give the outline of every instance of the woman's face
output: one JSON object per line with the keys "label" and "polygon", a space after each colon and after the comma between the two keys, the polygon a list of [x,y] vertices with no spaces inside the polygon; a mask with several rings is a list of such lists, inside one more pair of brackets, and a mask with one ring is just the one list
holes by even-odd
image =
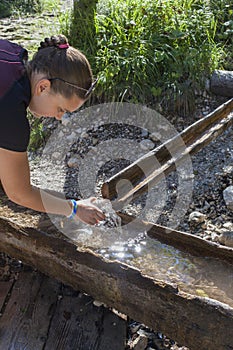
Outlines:
{"label": "woman's face", "polygon": [[50,86],[50,82],[46,79],[41,79],[43,80],[38,81],[34,89],[32,92],[32,96],[31,100],[29,104],[29,109],[35,117],[54,117],[60,121],[65,112],[73,112],[81,107],[84,101],[75,95],[68,99],[59,94],[54,94],[51,90]]}

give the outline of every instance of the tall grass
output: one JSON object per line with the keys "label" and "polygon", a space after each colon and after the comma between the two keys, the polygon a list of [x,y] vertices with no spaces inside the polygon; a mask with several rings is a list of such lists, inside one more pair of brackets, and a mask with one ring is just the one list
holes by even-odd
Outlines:
{"label": "tall grass", "polygon": [[59,0],[0,0],[0,18],[5,17],[26,14],[32,14],[41,13],[44,11],[52,12],[55,9],[60,6],[61,1]]}
{"label": "tall grass", "polygon": [[233,21],[226,22],[232,13],[232,6],[229,1],[195,0],[99,0],[96,7],[96,13],[91,25],[95,24],[95,45],[93,45],[93,28],[90,33],[88,23],[84,22],[81,12],[74,14],[73,20],[79,21],[79,26],[85,28],[75,36],[70,31],[71,41],[88,55],[92,63],[94,72],[99,78],[99,86],[97,92],[100,101],[117,101],[121,100],[151,104],[157,101],[167,101],[175,108],[189,110],[192,106],[192,101],[195,90],[203,88],[206,80],[214,69],[223,67],[227,57],[225,50],[226,46],[232,41]]}

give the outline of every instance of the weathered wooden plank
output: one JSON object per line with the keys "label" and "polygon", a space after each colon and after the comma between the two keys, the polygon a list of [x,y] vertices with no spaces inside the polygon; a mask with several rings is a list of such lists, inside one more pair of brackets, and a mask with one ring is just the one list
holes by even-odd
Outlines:
{"label": "weathered wooden plank", "polygon": [[12,286],[14,282],[15,281],[12,280],[8,281],[0,281],[0,311],[1,311],[7,298],[7,296],[12,287]]}
{"label": "weathered wooden plank", "polygon": [[[126,323],[124,321],[108,310],[101,307],[99,308],[94,306],[91,298],[85,295],[80,294],[79,296],[75,295],[65,295],[58,303],[50,328],[46,345],[44,350],[49,350],[53,349],[60,350],[64,349],[69,350],[77,349],[82,350],[88,349],[97,350],[115,350],[124,349],[126,337]],[[107,335],[106,328],[109,332]],[[108,342],[110,338],[112,342]]]}
{"label": "weathered wooden plank", "polygon": [[39,350],[44,348],[51,316],[51,308],[56,302],[59,283],[39,273],[27,272],[22,271],[12,290],[11,296],[0,320],[0,339],[1,349],[19,349],[30,350],[34,349]]}
{"label": "weathered wooden plank", "polygon": [[107,309],[102,308],[102,315],[103,313],[102,320],[103,318],[102,334],[101,338],[99,340],[99,350],[109,350],[107,349],[116,350],[124,350],[126,345],[125,343],[127,331],[126,322],[119,317],[113,313],[110,313],[105,310]]}
{"label": "weathered wooden plank", "polygon": [[127,215],[122,213],[118,213],[122,220],[122,225],[132,223],[132,228],[135,227],[135,231],[147,232],[148,236],[156,239],[163,243],[173,246],[183,251],[195,256],[211,257],[216,258],[229,263],[233,265],[233,248],[217,244],[217,243],[205,240],[200,237],[187,233],[168,228],[157,224],[154,224],[140,220],[132,216]]}
{"label": "weathered wooden plank", "polygon": [[50,275],[78,290],[85,292],[97,299],[103,301],[107,305],[152,328],[160,331],[181,344],[187,345],[193,350],[233,350],[233,309],[227,305],[208,298],[193,296],[178,290],[176,286],[170,285],[162,281],[155,280],[145,275],[140,271],[125,264],[115,261],[110,261],[89,251],[83,251],[70,242],[44,234],[33,229],[22,230],[18,226],[0,219],[0,230],[1,234],[0,249],[10,255],[23,261],[28,264],[36,267],[41,271]]}
{"label": "weathered wooden plank", "polygon": [[[219,107],[214,111],[205,117],[188,127],[182,132],[158,147],[148,153],[106,181],[102,187],[102,196],[111,200],[116,200],[114,205],[119,210],[127,201],[137,197],[148,190],[148,184],[151,187],[155,185],[167,175],[174,170],[177,165],[185,161],[187,156],[194,154],[213,140],[233,123],[233,98]],[[123,181],[119,181],[125,179],[129,180],[133,187],[129,192],[128,185]],[[117,184],[121,186],[120,191],[121,195],[118,199]],[[156,164],[161,164],[156,169],[155,164],[155,159],[157,160]],[[147,176],[146,176],[142,169],[147,169]]]}

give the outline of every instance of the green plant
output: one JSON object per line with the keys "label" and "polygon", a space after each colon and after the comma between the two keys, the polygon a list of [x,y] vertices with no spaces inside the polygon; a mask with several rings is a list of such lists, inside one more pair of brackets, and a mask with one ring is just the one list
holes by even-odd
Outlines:
{"label": "green plant", "polygon": [[46,11],[49,12],[55,12],[60,11],[61,1],[59,0],[0,0],[0,17],[7,17],[13,15],[13,16],[17,15],[26,14],[41,13]]}
{"label": "green plant", "polygon": [[29,111],[28,116],[31,127],[30,139],[29,146],[29,150],[34,151],[36,150],[45,144],[45,139],[46,135],[44,130],[42,121],[33,117]]}
{"label": "green plant", "polygon": [[195,90],[203,88],[206,79],[214,69],[225,67],[231,63],[232,41],[232,6],[229,0],[165,0],[161,1],[141,0],[99,0],[92,16],[82,18],[82,8],[77,8],[71,19],[67,32],[71,42],[86,53],[91,62],[94,72],[99,78],[99,83],[95,93],[99,101],[119,101],[119,100],[153,104],[159,101],[178,109],[186,111],[192,109]]}
{"label": "green plant", "polygon": [[60,12],[61,8],[62,2],[61,0],[40,0],[41,6],[41,11],[44,12],[53,12],[57,13]]}
{"label": "green plant", "polygon": [[168,0],[162,2],[158,1],[152,2],[148,0],[129,0],[125,1],[115,0],[99,2],[96,18],[97,38],[96,69],[99,73],[101,86],[101,95],[106,99],[123,99],[133,101],[146,102],[166,93],[172,91],[174,95],[182,93],[182,89],[194,89],[195,85],[202,86],[205,76],[218,65],[219,55],[215,55],[218,49],[214,41],[216,23],[209,8],[204,1],[182,1],[178,0],[174,1]]}
{"label": "green plant", "polygon": [[10,13],[10,9],[8,1],[4,0],[0,0],[0,18],[7,17],[9,16],[11,12]]}

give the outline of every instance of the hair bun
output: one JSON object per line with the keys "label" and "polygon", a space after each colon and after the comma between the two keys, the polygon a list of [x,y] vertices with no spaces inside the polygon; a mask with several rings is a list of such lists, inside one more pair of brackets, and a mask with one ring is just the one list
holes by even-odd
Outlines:
{"label": "hair bun", "polygon": [[59,35],[53,36],[49,37],[51,38],[45,38],[40,44],[40,48],[39,46],[38,50],[49,47],[55,47],[59,48],[60,45],[70,45],[68,44],[68,40],[65,35],[60,34]]}

